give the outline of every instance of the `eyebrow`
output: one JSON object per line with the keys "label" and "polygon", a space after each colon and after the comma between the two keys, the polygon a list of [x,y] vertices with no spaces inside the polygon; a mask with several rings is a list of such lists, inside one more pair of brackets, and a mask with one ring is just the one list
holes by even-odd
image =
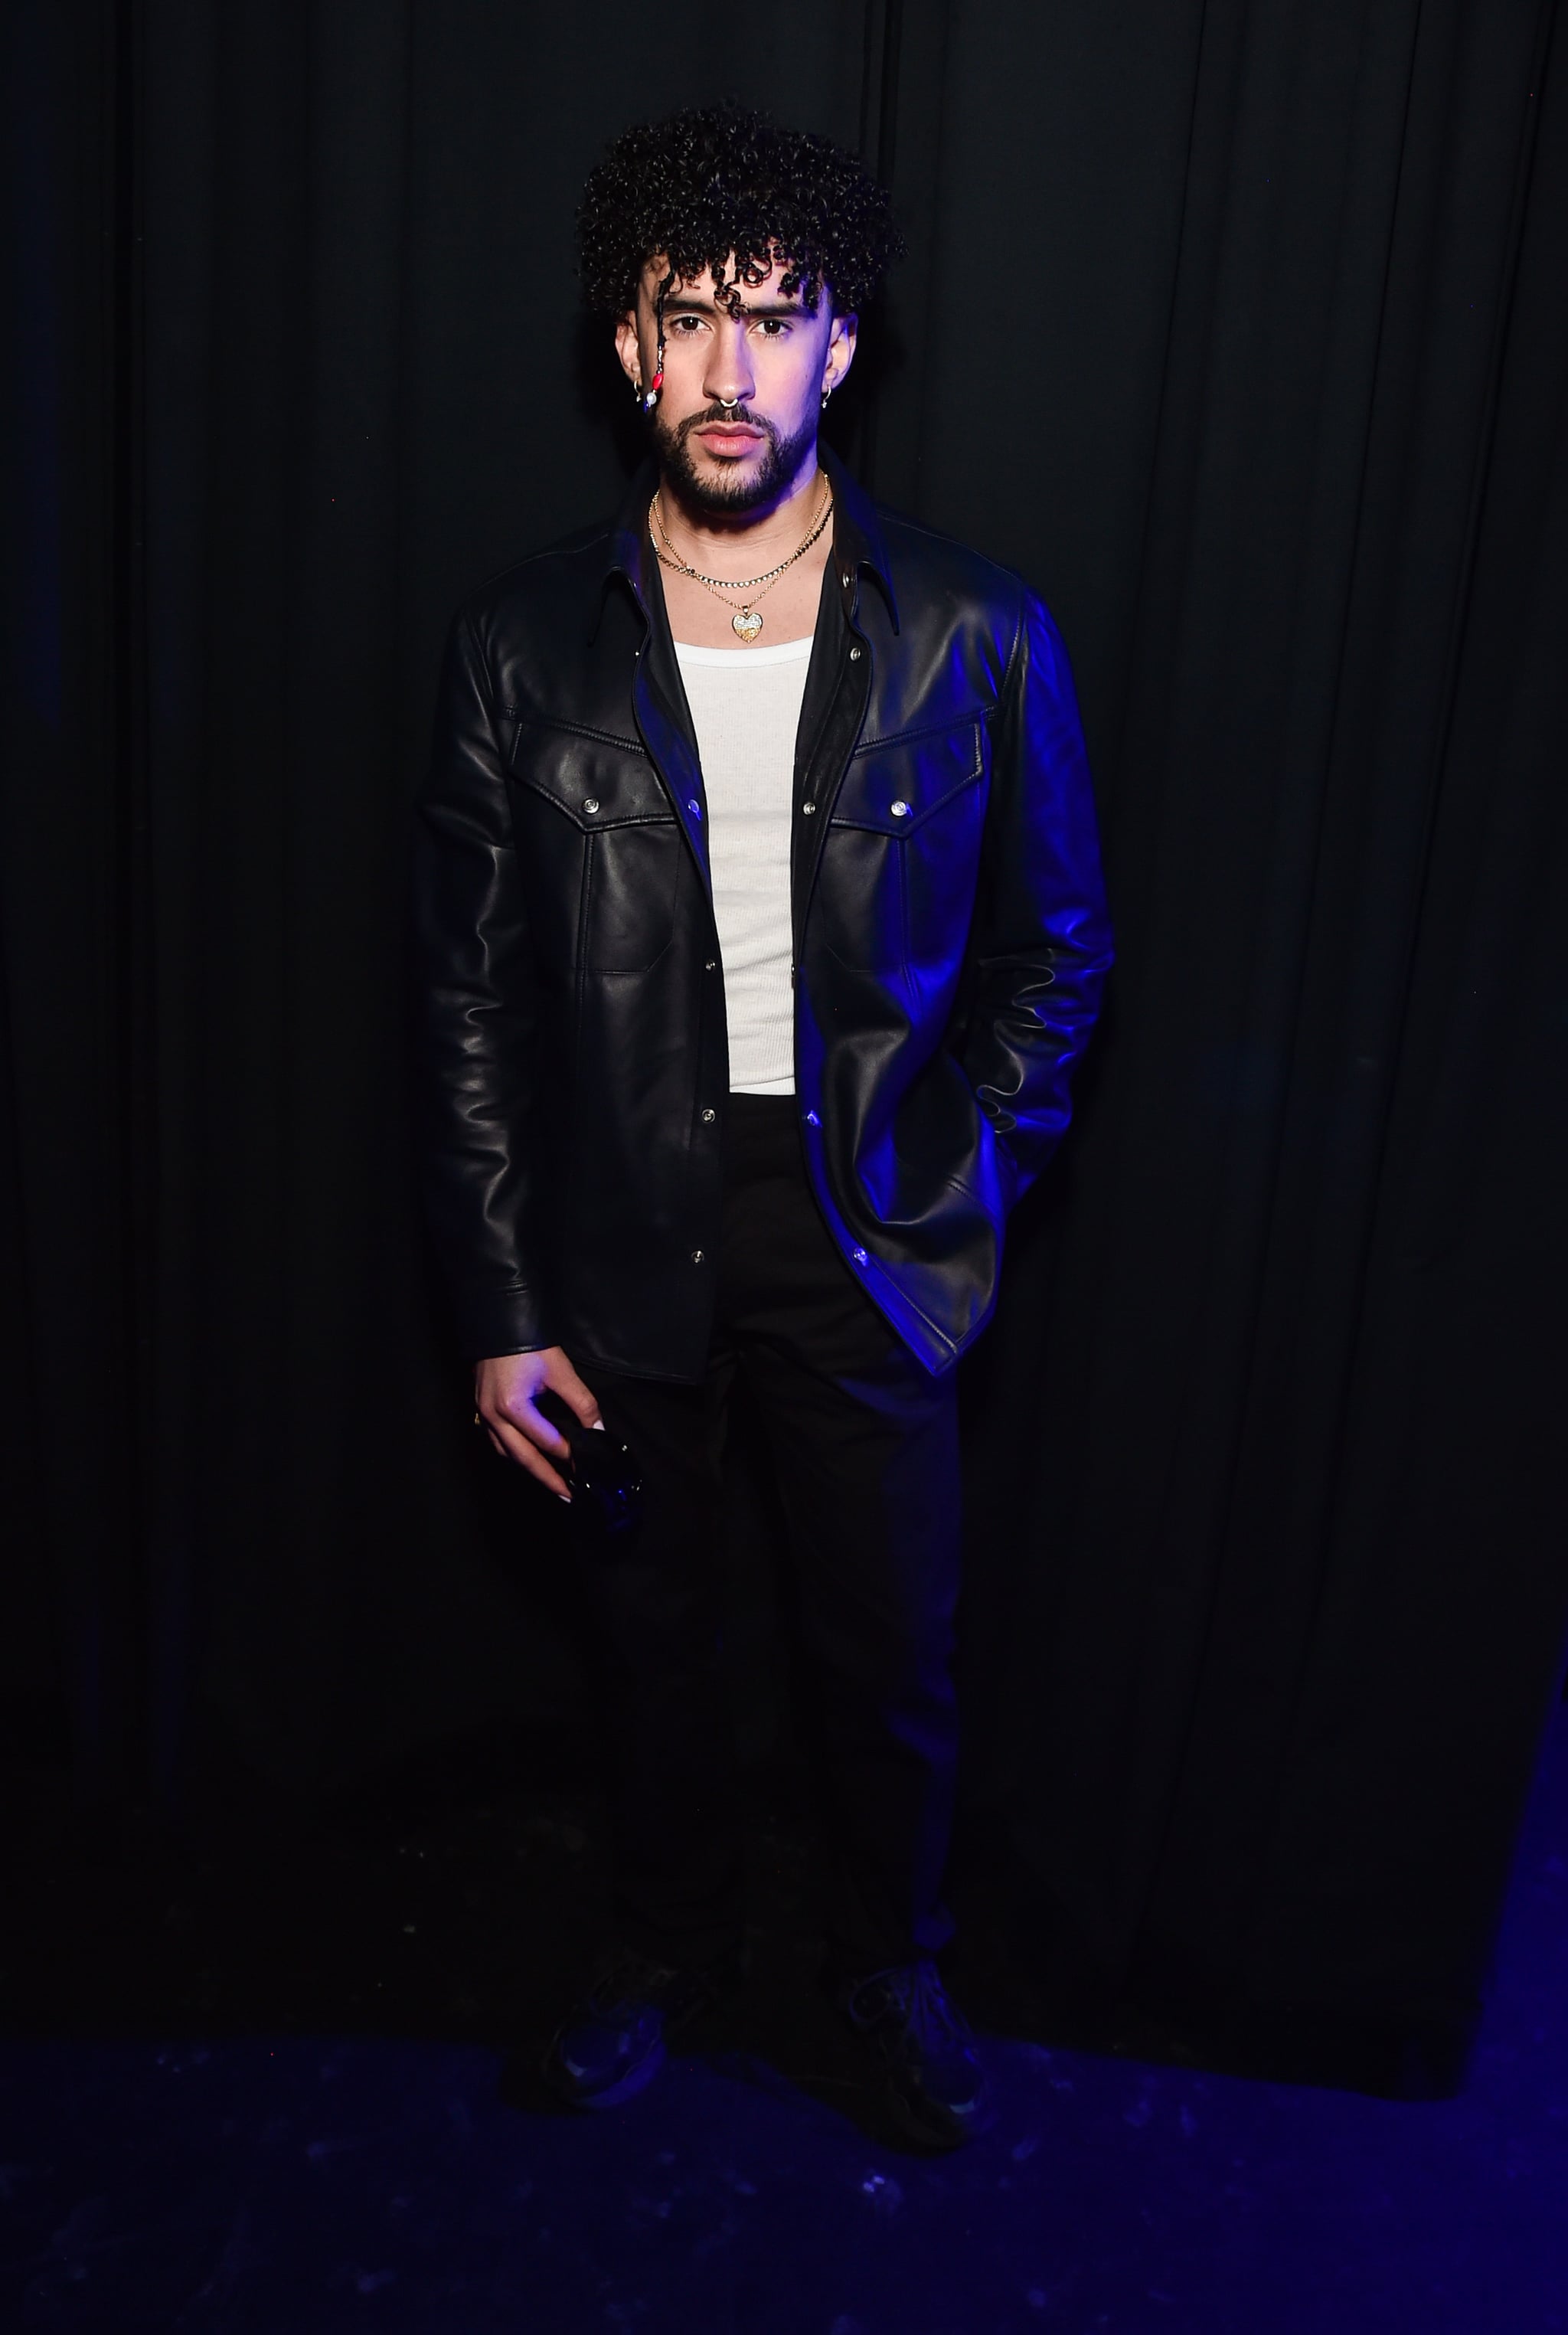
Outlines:
{"label": "eyebrow", "polygon": [[[761,318],[802,316],[810,314],[800,299],[770,301],[754,304],[742,303],[740,314],[749,317]],[[671,296],[665,303],[662,313],[667,317],[686,314],[711,315],[717,313],[716,304],[711,300],[684,295]]]}

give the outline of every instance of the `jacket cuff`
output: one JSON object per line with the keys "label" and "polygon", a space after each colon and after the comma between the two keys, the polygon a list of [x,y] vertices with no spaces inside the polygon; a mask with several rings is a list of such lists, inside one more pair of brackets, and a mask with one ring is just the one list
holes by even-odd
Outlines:
{"label": "jacket cuff", "polygon": [[520,1289],[502,1291],[472,1289],[458,1292],[454,1307],[460,1338],[467,1359],[473,1362],[505,1354],[538,1350],[559,1342],[545,1319],[537,1292]]}

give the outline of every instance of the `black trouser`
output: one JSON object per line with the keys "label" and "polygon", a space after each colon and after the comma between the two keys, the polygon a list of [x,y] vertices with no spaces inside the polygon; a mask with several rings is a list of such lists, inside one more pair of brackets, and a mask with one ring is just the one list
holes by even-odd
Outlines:
{"label": "black trouser", "polygon": [[953,1378],[932,1379],[864,1294],[830,1238],[808,1186],[792,1098],[731,1095],[718,1307],[709,1371],[701,1386],[628,1378],[582,1363],[607,1421],[640,1456],[645,1511],[633,1547],[590,1565],[606,1650],[605,1716],[614,1731],[616,1883],[623,1931],[647,1953],[677,1965],[704,1962],[739,1936],[743,1909],[731,1721],[719,1667],[724,1597],[718,1527],[724,1416],[737,1373],[750,1382],[769,1441],[789,1527],[799,1633],[797,1682],[831,1858],[828,1943],[837,1966],[849,1974],[909,1962],[944,1943],[952,1927],[937,1899],[950,1832],[956,1734],[949,1653],[958,1573],[959,1484]]}

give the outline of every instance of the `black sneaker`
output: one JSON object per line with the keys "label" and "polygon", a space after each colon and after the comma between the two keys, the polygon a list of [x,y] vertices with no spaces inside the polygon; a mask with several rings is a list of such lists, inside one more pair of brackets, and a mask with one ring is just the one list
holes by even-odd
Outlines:
{"label": "black sneaker", "polygon": [[699,1969],[682,1971],[664,1967],[624,1945],[605,1956],[587,1988],[550,2042],[541,2066],[544,2080],[556,2094],[576,2107],[591,2109],[609,2107],[632,2098],[652,2081],[664,2063],[666,2036],[719,2001],[738,1982],[743,1965],[740,1948]]}
{"label": "black sneaker", "polygon": [[948,1998],[934,1963],[924,1961],[872,1973],[842,1987],[839,2001],[852,2025],[877,2049],[886,2067],[891,2104],[905,2130],[932,2146],[956,2148],[991,2127],[995,2112],[970,2028]]}

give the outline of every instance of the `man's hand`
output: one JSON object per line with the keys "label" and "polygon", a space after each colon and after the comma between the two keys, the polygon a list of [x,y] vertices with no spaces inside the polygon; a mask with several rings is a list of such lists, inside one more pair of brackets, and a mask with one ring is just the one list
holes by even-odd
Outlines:
{"label": "man's hand", "polygon": [[495,1448],[561,1498],[570,1501],[569,1485],[545,1455],[564,1460],[570,1449],[565,1438],[537,1408],[537,1396],[547,1389],[563,1400],[586,1429],[600,1425],[600,1407],[561,1347],[554,1347],[485,1359],[475,1366],[475,1403]]}

